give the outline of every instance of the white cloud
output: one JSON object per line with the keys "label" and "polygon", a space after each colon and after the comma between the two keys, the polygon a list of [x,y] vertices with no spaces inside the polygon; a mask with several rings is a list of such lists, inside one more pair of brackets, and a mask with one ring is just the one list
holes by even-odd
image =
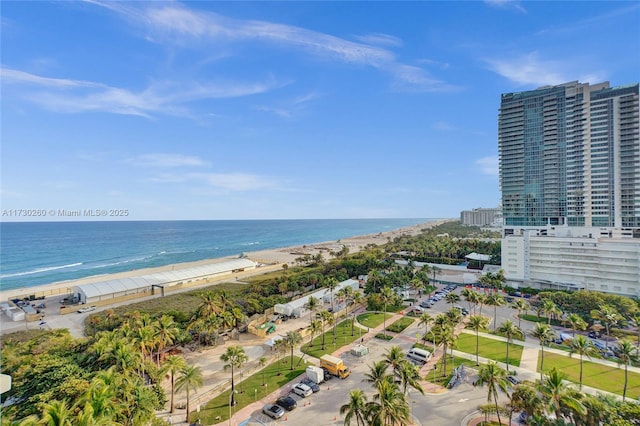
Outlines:
{"label": "white cloud", "polygon": [[538,86],[562,84],[574,79],[567,77],[571,74],[564,71],[566,64],[560,61],[546,60],[541,59],[536,51],[517,58],[501,59],[491,59],[487,61],[493,71],[506,78],[520,85],[534,85]]}
{"label": "white cloud", "polygon": [[196,191],[199,184],[209,188],[231,192],[242,192],[266,190],[288,191],[289,189],[276,179],[268,176],[240,172],[224,173],[199,173],[193,172],[191,173],[182,173],[178,174],[172,173],[161,174],[148,179],[149,182],[164,184],[187,183]]}
{"label": "white cloud", "polygon": [[527,11],[520,1],[514,0],[485,0],[486,4],[492,7],[498,8],[515,10],[522,13],[527,13]]}
{"label": "white cloud", "polygon": [[442,121],[438,121],[438,122],[433,123],[432,128],[439,130],[447,131],[456,129],[454,127],[454,126],[447,122]]}
{"label": "white cloud", "polygon": [[282,86],[271,77],[262,82],[242,83],[227,81],[202,83],[197,81],[175,82],[170,81],[156,82],[137,92],[88,81],[44,77],[17,70],[2,68],[1,75],[3,84],[10,84],[28,88],[19,92],[19,96],[55,112],[72,113],[95,111],[150,117],[156,114],[179,115],[190,115],[184,104],[199,100],[242,97],[263,93]]}
{"label": "white cloud", "polygon": [[145,154],[128,160],[128,162],[139,166],[168,168],[181,167],[196,167],[209,165],[208,163],[195,156],[188,156],[180,154],[152,153],[154,154]]}
{"label": "white cloud", "polygon": [[365,43],[369,44],[373,44],[385,46],[391,46],[396,47],[404,45],[400,38],[391,35],[380,33],[373,33],[371,34],[355,36],[356,39]]}
{"label": "white cloud", "polygon": [[395,86],[404,90],[414,89],[418,91],[444,91],[456,88],[437,79],[429,77],[425,70],[398,62],[394,53],[387,49],[372,44],[383,44],[387,46],[397,46],[400,40],[392,36],[381,34],[371,34],[367,42],[363,43],[354,42],[335,36],[295,26],[256,20],[233,19],[213,12],[195,11],[177,3],[162,6],[149,2],[144,4],[146,9],[134,11],[128,8],[118,8],[112,9],[135,20],[140,25],[146,26],[152,34],[151,40],[163,40],[167,43],[184,46],[195,41],[218,45],[225,43],[244,41],[254,41],[270,43],[277,46],[301,49],[305,53],[331,60],[354,64],[370,66],[388,73],[395,78]]}
{"label": "white cloud", "polygon": [[481,173],[492,176],[498,176],[499,172],[499,162],[498,157],[494,156],[486,156],[488,157],[483,157],[475,161],[476,166],[480,169]]}
{"label": "white cloud", "polygon": [[190,174],[190,177],[202,180],[209,185],[213,187],[233,191],[246,191],[270,189],[278,189],[278,183],[269,177],[243,173],[209,173],[195,174]]}

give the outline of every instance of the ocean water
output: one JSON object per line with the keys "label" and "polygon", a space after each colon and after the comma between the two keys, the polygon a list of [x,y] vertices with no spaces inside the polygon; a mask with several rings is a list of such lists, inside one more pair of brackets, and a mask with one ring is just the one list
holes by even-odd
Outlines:
{"label": "ocean water", "polygon": [[227,220],[205,221],[53,222],[0,223],[0,290],[41,285],[61,281],[185,262],[236,255],[246,252],[327,241],[332,241],[352,236],[382,232],[426,222],[437,219],[337,219],[333,220]]}

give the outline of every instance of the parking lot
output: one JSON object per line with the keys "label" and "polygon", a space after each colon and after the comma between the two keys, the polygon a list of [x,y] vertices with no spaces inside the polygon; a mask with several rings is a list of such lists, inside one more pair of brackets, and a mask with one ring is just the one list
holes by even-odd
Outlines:
{"label": "parking lot", "polygon": [[[261,421],[265,424],[277,424],[285,422],[294,425],[343,425],[344,417],[339,414],[340,406],[348,402],[350,391],[357,388],[364,390],[371,399],[374,393],[370,384],[363,380],[369,370],[369,366],[383,358],[386,351],[393,346],[399,346],[405,353],[412,347],[416,335],[424,331],[424,327],[418,326],[417,321],[389,342],[374,338],[365,343],[370,353],[362,358],[346,353],[341,356],[346,366],[351,369],[351,375],[343,380],[334,377],[320,385],[321,390],[305,398],[299,396],[291,392],[291,387],[302,380],[303,376],[282,388],[277,396],[290,395],[297,403],[297,408],[286,412],[279,420],[273,420],[262,413],[262,404],[250,413],[253,418]],[[460,424],[467,415],[476,410],[477,406],[486,402],[486,389],[472,387],[473,377],[455,389],[440,393],[428,393],[422,396],[416,390],[410,390],[408,396],[416,425],[439,425]],[[446,311],[450,306],[442,299],[434,308],[439,311]],[[275,403],[276,396],[268,400],[263,400],[262,403]],[[425,383],[425,388],[429,390],[429,385]]]}

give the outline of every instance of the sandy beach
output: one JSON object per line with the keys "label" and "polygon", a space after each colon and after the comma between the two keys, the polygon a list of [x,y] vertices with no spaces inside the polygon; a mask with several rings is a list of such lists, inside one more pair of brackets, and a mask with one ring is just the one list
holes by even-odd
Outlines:
{"label": "sandy beach", "polygon": [[[307,254],[314,256],[320,253],[325,260],[329,260],[331,251],[340,251],[344,245],[349,249],[349,253],[355,253],[360,251],[368,245],[381,245],[399,236],[420,234],[424,229],[435,226],[452,219],[420,223],[411,226],[374,234],[354,236],[335,241],[328,241],[304,245],[249,252],[245,253],[246,257],[262,265],[257,269],[236,274],[241,278],[281,269],[283,264],[295,265],[297,259]],[[54,328],[63,327],[69,328],[74,335],[82,335],[81,318],[87,315],[58,315],[59,303],[64,297],[72,292],[72,288],[77,285],[128,277],[132,277],[175,269],[214,263],[238,257],[232,256],[194,262],[174,264],[155,268],[140,269],[112,274],[99,275],[71,281],[58,282],[45,285],[0,291],[0,302],[33,295],[37,298],[46,298],[37,302],[43,302],[47,305],[43,312],[47,324],[42,326]],[[1,333],[15,331],[25,327],[25,323],[17,323],[12,321],[5,315],[0,314]],[[212,279],[202,279],[188,287],[176,288],[169,291],[183,291],[230,280],[229,276]],[[143,298],[137,298],[125,301],[116,301],[112,304],[101,304],[100,308],[128,304],[143,300]]]}
{"label": "sandy beach", "polygon": [[[287,264],[291,265],[295,264],[295,260],[307,254],[314,255],[321,253],[325,259],[329,259],[329,251],[340,250],[344,244],[349,249],[349,253],[354,253],[359,251],[369,244],[380,245],[401,235],[417,235],[424,229],[436,226],[451,219],[422,223],[381,233],[348,237],[340,240],[321,242],[305,245],[270,249],[245,253],[248,258],[260,263],[278,265]],[[138,276],[156,272],[168,271],[174,269],[208,264],[220,262],[237,256],[202,260],[201,261],[168,265],[155,268],[140,269],[113,274],[106,274],[88,277],[76,280],[57,282],[44,285],[6,290],[0,289],[0,301],[6,301],[11,299],[27,297],[31,295],[49,297],[70,294],[73,286],[121,278]],[[259,269],[260,272],[267,272],[267,269]]]}

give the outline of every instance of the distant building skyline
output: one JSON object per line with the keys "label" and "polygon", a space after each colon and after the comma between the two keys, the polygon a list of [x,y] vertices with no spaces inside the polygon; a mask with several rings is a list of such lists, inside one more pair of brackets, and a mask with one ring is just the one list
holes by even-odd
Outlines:
{"label": "distant building skyline", "polygon": [[474,226],[484,226],[499,227],[503,225],[502,216],[502,210],[500,206],[492,208],[477,208],[469,210],[463,210],[460,214],[460,220],[463,225]]}

